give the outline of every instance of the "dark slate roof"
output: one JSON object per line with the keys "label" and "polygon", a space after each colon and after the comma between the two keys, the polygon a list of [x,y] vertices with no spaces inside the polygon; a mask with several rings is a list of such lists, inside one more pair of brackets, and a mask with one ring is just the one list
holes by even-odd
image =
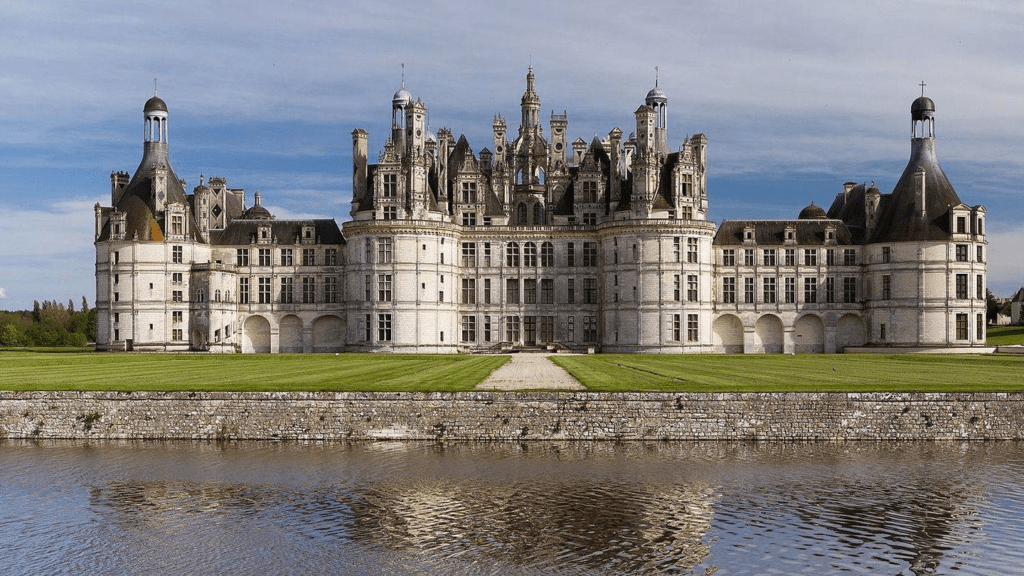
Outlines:
{"label": "dark slate roof", "polygon": [[744,231],[747,226],[752,226],[754,230],[754,239],[756,244],[761,246],[784,245],[785,228],[791,225],[795,227],[796,235],[796,244],[803,245],[824,245],[826,228],[831,224],[836,227],[836,244],[841,245],[850,245],[854,243],[850,229],[842,221],[831,220],[729,220],[723,221],[719,227],[713,242],[716,245],[731,245],[740,246],[744,244]]}
{"label": "dark slate roof", "polygon": [[[163,241],[167,231],[164,214],[157,212],[152,190],[155,165],[159,163],[165,164],[167,168],[167,192],[164,204],[180,203],[186,207],[187,228],[190,240],[205,242],[194,219],[191,204],[182,184],[169,163],[166,144],[154,143],[145,143],[143,159],[114,209],[126,214],[125,238],[143,241]],[[110,239],[109,221],[101,232],[99,241]]]}
{"label": "dark slate roof", "polygon": [[574,166],[569,170],[570,178],[566,187],[556,204],[553,210],[553,214],[559,216],[570,216],[574,215],[574,190],[575,176],[578,171]]}
{"label": "dark slate roof", "polygon": [[258,220],[236,219],[228,224],[224,230],[210,232],[211,244],[218,245],[249,245],[257,235],[260,227],[269,225],[273,236],[279,244],[289,244],[295,242],[296,237],[301,237],[302,227],[311,225],[315,227],[315,235],[319,243],[331,245],[344,244],[345,240],[340,229],[334,219],[294,220]]}
{"label": "dark slate roof", "polygon": [[[951,207],[962,203],[936,159],[934,149],[934,138],[913,139],[911,157],[902,175],[891,193],[889,201],[884,204],[870,242],[893,242],[947,240],[951,233],[948,212]],[[925,171],[926,218],[915,216],[916,179],[915,174],[919,168]]]}
{"label": "dark slate roof", "polygon": [[797,219],[804,220],[820,220],[829,219],[824,209],[819,206],[814,204],[812,200],[812,203],[800,211]]}

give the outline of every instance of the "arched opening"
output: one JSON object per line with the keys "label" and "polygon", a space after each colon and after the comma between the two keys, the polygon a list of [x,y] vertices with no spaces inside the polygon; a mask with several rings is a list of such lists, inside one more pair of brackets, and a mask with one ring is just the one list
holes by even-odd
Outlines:
{"label": "arched opening", "polygon": [[242,353],[267,353],[271,352],[270,324],[268,320],[261,316],[250,316],[245,321],[243,325],[242,344]]}
{"label": "arched opening", "polygon": [[345,325],[344,321],[340,318],[336,316],[323,316],[316,319],[312,325],[312,352],[339,352],[343,350],[344,343]]}
{"label": "arched opening", "polygon": [[758,353],[782,353],[784,348],[784,335],[783,326],[781,320],[776,316],[770,314],[759,317],[755,324],[753,352]]}
{"label": "arched opening", "polygon": [[533,205],[533,223],[539,225],[544,224],[544,209],[542,204],[538,202]]}
{"label": "arched opening", "polygon": [[190,349],[195,350],[208,350],[208,344],[206,336],[202,331],[198,330],[194,330],[191,335]]}
{"label": "arched opening", "polygon": [[824,353],[824,326],[822,320],[817,316],[812,314],[808,314],[798,319],[795,326],[795,352],[800,353]]}
{"label": "arched opening", "polygon": [[726,314],[716,319],[713,324],[713,343],[714,351],[718,353],[743,353],[744,349],[744,332],[741,320],[735,315]]}
{"label": "arched opening", "polygon": [[516,211],[516,224],[523,225],[527,224],[527,207],[525,203],[518,203]]}
{"label": "arched opening", "polygon": [[866,337],[864,325],[861,318],[852,314],[847,314],[840,318],[837,324],[837,330],[836,341],[837,351],[841,351],[846,347],[852,347],[863,346],[866,341]]}
{"label": "arched opening", "polygon": [[303,325],[301,319],[294,315],[287,315],[281,319],[279,330],[279,351],[283,353],[299,353],[303,352],[303,337],[302,339]]}

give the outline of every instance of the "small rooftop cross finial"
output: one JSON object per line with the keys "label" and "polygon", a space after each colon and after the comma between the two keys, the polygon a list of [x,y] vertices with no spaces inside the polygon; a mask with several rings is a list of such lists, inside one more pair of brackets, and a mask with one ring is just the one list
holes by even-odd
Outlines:
{"label": "small rooftop cross finial", "polygon": [[153,93],[154,97],[157,96],[157,78],[154,78],[153,81],[154,89]]}
{"label": "small rooftop cross finial", "polygon": [[921,88],[921,95],[924,96],[924,89],[926,85],[924,81],[922,80],[923,81],[919,84]]}

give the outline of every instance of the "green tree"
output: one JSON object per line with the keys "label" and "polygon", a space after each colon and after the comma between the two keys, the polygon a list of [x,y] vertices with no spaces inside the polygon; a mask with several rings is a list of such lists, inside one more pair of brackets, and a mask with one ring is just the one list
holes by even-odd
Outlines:
{"label": "green tree", "polygon": [[993,294],[990,290],[986,290],[987,320],[989,324],[994,324],[996,323],[999,311],[999,306]]}
{"label": "green tree", "polygon": [[0,334],[0,345],[11,347],[24,345],[24,337],[17,325],[13,323],[7,323]]}

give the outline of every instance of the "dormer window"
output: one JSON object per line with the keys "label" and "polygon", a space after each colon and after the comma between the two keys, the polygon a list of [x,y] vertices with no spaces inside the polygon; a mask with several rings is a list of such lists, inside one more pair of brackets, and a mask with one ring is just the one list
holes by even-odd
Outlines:
{"label": "dormer window", "polygon": [[744,244],[756,244],[756,238],[754,226],[750,225],[744,226],[743,239]]}

